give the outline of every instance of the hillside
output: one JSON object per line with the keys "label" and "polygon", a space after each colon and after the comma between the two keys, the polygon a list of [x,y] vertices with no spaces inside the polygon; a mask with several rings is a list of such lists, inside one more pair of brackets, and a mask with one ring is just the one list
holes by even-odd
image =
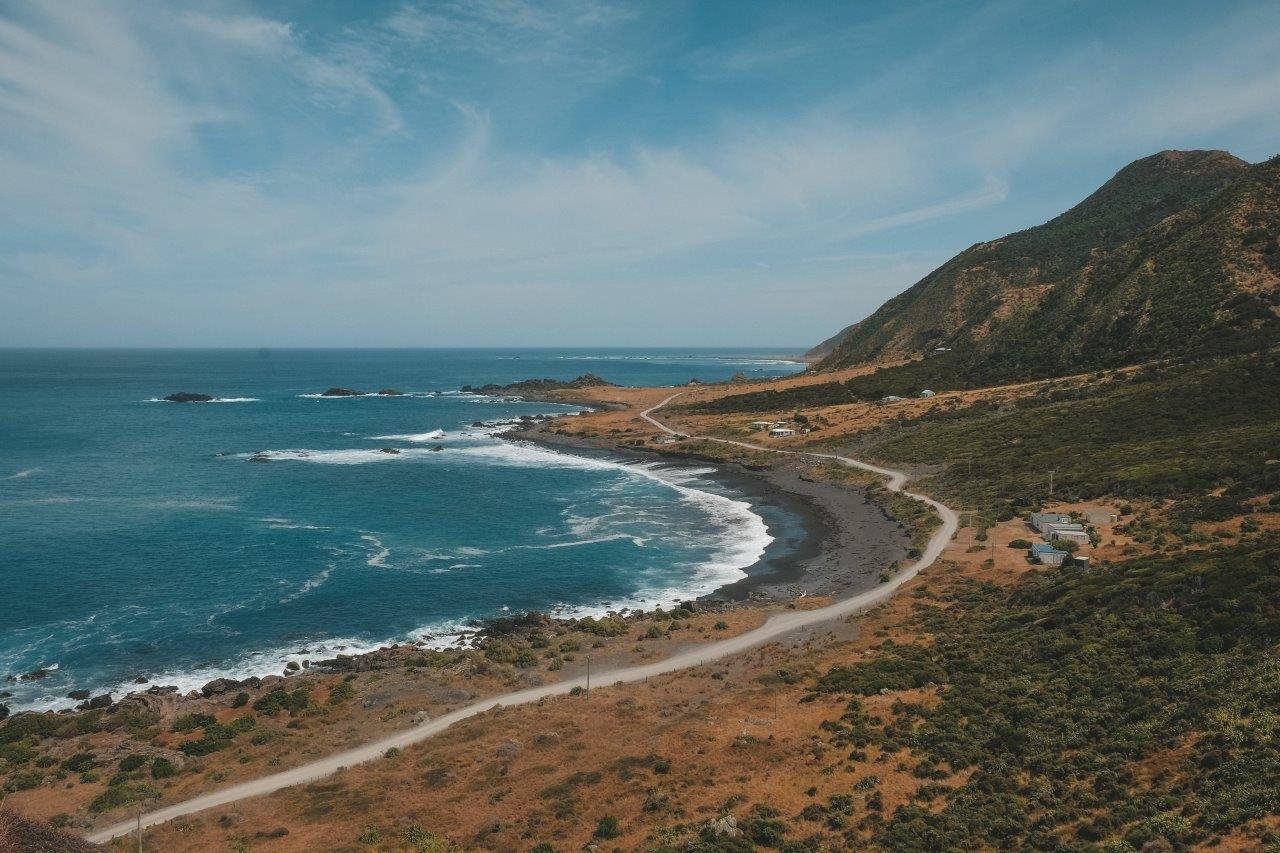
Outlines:
{"label": "hillside", "polygon": [[1166,151],[1131,163],[1078,205],[1045,224],[969,248],[858,323],[815,348],[820,370],[888,359],[945,353],[928,369],[910,371],[926,382],[934,375],[952,384],[1016,380],[1133,363],[1153,358],[1247,350],[1280,332],[1276,309],[1280,291],[1280,158],[1252,166],[1223,151]]}

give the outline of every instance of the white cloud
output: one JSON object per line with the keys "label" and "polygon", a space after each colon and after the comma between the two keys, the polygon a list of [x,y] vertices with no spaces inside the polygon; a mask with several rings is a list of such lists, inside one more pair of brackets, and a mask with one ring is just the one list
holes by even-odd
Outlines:
{"label": "white cloud", "polygon": [[[878,248],[868,240],[896,238],[904,229],[1000,208],[1026,163],[1053,164],[1054,151],[1114,151],[1259,120],[1280,131],[1270,94],[1280,86],[1280,67],[1257,20],[1230,20],[1204,38],[1216,48],[1188,60],[1180,74],[1144,70],[1142,57],[1104,62],[1089,48],[983,90],[968,90],[918,109],[868,115],[855,96],[749,112],[710,111],[696,126],[668,139],[610,137],[591,148],[523,140],[510,103],[483,97],[487,77],[456,93],[440,65],[440,51],[474,51],[511,61],[566,64],[576,70],[601,61],[615,74],[633,60],[609,56],[607,36],[630,25],[633,9],[597,3],[488,1],[403,6],[387,19],[323,34],[236,8],[163,16],[108,5],[30,6],[0,21],[0,188],[0,333],[10,340],[94,342],[116,322],[167,343],[377,343],[386,343],[499,341],[505,333],[484,332],[496,316],[558,334],[619,314],[655,333],[719,329],[724,342],[770,323],[816,339],[856,318],[944,257],[946,245]],[[917,72],[892,68],[895,80]]]}

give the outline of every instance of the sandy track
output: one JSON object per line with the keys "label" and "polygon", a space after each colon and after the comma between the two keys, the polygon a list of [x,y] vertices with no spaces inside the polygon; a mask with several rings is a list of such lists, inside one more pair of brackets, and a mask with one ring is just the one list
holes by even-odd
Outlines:
{"label": "sandy track", "polygon": [[[755,648],[796,630],[865,610],[889,599],[896,590],[937,559],[958,528],[957,514],[941,503],[919,494],[902,493],[928,504],[938,512],[942,520],[919,559],[876,588],[820,609],[773,614],[762,626],[738,636],[710,644],[651,663],[592,675],[593,688],[640,681],[654,676],[697,666]],[[141,823],[144,828],[197,812],[327,777],[343,768],[381,758],[391,747],[402,748],[440,733],[456,723],[492,709],[530,703],[543,698],[568,694],[573,688],[586,685],[583,677],[497,696],[474,703],[394,735],[275,774],[224,788],[142,815]],[[901,492],[907,474],[838,455],[785,450],[725,439],[704,437],[709,440],[750,449],[804,457],[828,459],[886,477],[889,490]],[[137,830],[137,819],[122,822],[87,835],[89,841],[101,843]],[[641,413],[640,417],[669,434],[684,435],[653,418],[653,413],[681,394],[676,393]]]}

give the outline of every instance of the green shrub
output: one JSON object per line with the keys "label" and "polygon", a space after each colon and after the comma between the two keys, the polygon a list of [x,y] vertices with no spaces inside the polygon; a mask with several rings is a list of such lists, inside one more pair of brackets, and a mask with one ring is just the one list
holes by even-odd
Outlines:
{"label": "green shrub", "polygon": [[98,765],[94,754],[89,752],[81,752],[75,754],[63,761],[61,765],[64,770],[73,773],[81,773],[89,771]]}
{"label": "green shrub", "polygon": [[619,821],[615,816],[607,815],[600,819],[593,834],[594,837],[606,840],[618,838],[622,833]]}
{"label": "green shrub", "polygon": [[94,814],[98,814],[138,802],[160,797],[160,792],[151,786],[143,784],[121,784],[109,787],[91,801],[88,805],[88,810]]}
{"label": "green shrub", "polygon": [[151,765],[151,775],[153,779],[161,779],[173,777],[177,774],[177,768],[169,759],[162,756],[158,756],[153,761]]}

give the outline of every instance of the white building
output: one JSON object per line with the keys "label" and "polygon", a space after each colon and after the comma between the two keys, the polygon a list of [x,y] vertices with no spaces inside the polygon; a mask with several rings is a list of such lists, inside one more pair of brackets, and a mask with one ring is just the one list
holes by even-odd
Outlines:
{"label": "white building", "polygon": [[899,402],[903,400],[903,398],[899,396],[895,395],[889,395],[881,398],[881,403],[890,403]]}
{"label": "white building", "polygon": [[1045,565],[1056,566],[1060,566],[1066,559],[1070,555],[1066,552],[1058,550],[1046,543],[1033,545],[1031,549],[1031,555],[1034,560]]}
{"label": "white building", "polygon": [[919,397],[924,398],[929,398],[935,396],[935,392],[929,389],[924,389],[919,393]]}
{"label": "white building", "polygon": [[777,422],[769,421],[754,421],[749,425],[756,430],[762,430],[769,429],[777,425]]}
{"label": "white building", "polygon": [[1090,540],[1088,533],[1082,528],[1077,525],[1072,526],[1052,526],[1048,534],[1049,541],[1071,541],[1080,544],[1088,544]]}
{"label": "white building", "polygon": [[776,437],[780,438],[785,437],[791,437],[796,435],[796,430],[786,427],[776,427],[769,430],[769,435],[772,437]]}
{"label": "white building", "polygon": [[1072,523],[1071,516],[1059,513],[1031,513],[1028,519],[1029,525],[1042,534],[1047,534],[1050,525],[1059,524],[1068,524]]}

